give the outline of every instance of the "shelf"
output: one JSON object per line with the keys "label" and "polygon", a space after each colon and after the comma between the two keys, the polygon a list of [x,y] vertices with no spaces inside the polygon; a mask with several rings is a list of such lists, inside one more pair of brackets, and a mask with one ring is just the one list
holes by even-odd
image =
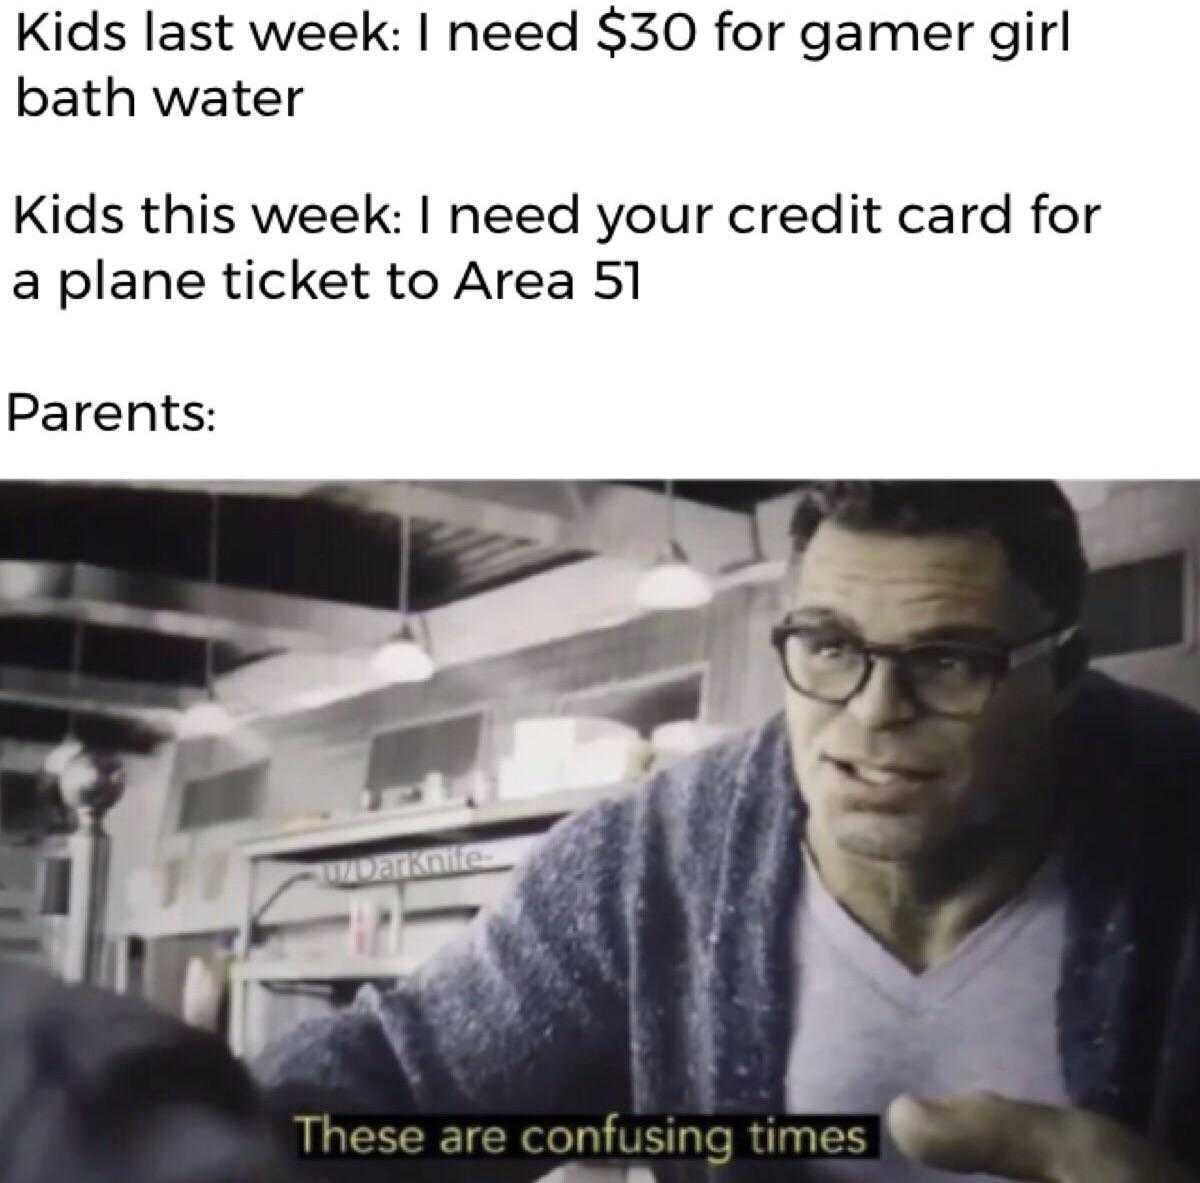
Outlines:
{"label": "shelf", "polygon": [[[355,814],[275,831],[241,843],[248,883],[239,949],[248,950],[256,876],[269,872],[281,878],[282,867],[264,868],[262,860],[309,863],[325,859],[345,859],[368,853],[385,854],[388,848],[423,847],[436,842],[486,844],[496,857],[494,865],[442,876],[426,875],[379,881],[405,884],[406,920],[419,905],[418,897],[436,890],[446,895],[453,880],[487,882],[494,893],[498,888],[497,872],[509,870],[521,852],[506,849],[520,838],[532,839],[558,818],[628,793],[634,785],[622,784],[567,790],[473,806],[458,802]],[[230,1044],[236,1055],[245,1052],[248,997],[252,983],[287,982],[385,981],[413,973],[419,963],[410,957],[248,957],[230,966],[231,1001]],[[277,912],[270,922],[287,922]]]}
{"label": "shelf", "polygon": [[289,958],[253,959],[234,962],[230,967],[230,974],[237,984],[256,981],[326,981],[356,979],[395,978],[411,972],[417,967],[414,961],[401,957],[348,957],[342,958]]}
{"label": "shelf", "polygon": [[241,844],[241,852],[250,859],[299,857],[344,848],[371,846],[402,839],[465,833],[528,822],[542,822],[565,815],[625,792],[627,785],[608,785],[595,788],[566,790],[513,800],[492,802],[476,806],[449,804],[433,806],[410,806],[393,810],[356,814],[306,827],[276,831]]}

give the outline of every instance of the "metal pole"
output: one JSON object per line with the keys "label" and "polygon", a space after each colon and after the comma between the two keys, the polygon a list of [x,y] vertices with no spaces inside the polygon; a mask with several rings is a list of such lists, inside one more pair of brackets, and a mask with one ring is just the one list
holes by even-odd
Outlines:
{"label": "metal pole", "polygon": [[104,817],[122,796],[124,789],[124,770],[112,757],[84,754],[70,763],[60,778],[59,787],[63,801],[75,811],[78,826],[65,843],[70,858],[69,905],[63,954],[62,974],[69,982],[100,983],[110,859],[110,839],[104,828]]}
{"label": "metal pole", "polygon": [[110,859],[111,840],[103,828],[103,811],[81,804],[78,809],[78,829],[68,838],[67,847],[70,858],[70,899],[64,953],[63,976],[70,982],[95,983],[100,982]]}

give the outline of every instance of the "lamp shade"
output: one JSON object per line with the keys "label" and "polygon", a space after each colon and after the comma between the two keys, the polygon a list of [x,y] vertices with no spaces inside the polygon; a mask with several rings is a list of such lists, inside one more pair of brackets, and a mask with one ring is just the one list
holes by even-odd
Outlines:
{"label": "lamp shade", "polygon": [[677,542],[671,541],[651,568],[640,578],[635,591],[635,599],[640,607],[650,610],[681,610],[702,606],[713,599],[713,588],[708,578],[689,563],[686,554]]}
{"label": "lamp shade", "polygon": [[219,702],[212,698],[208,698],[195,703],[187,708],[182,715],[176,729],[176,736],[180,739],[194,739],[226,735],[235,730],[238,725],[233,715]]}
{"label": "lamp shade", "polygon": [[382,645],[371,658],[371,667],[375,673],[389,683],[415,683],[429,680],[436,671],[436,666],[430,654],[415,638],[407,621],[397,634]]}

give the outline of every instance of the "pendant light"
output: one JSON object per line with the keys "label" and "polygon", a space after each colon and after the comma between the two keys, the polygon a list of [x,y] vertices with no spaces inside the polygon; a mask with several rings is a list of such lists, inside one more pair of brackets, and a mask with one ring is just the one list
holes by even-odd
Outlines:
{"label": "pendant light", "polygon": [[69,704],[65,736],[43,761],[43,771],[48,778],[58,781],[69,764],[84,752],[84,746],[75,734],[76,711],[75,704],[78,694],[82,663],[82,652],[84,624],[82,620],[74,620],[68,686]]}
{"label": "pendant light", "polygon": [[654,564],[640,578],[635,590],[635,602],[644,609],[656,611],[690,609],[709,603],[713,597],[713,589],[708,577],[691,565],[686,553],[675,536],[674,501],[674,481],[665,481],[666,518],[666,540]]}
{"label": "pendant light", "polygon": [[374,653],[371,662],[372,669],[389,683],[417,683],[429,680],[437,670],[429,651],[419,643],[413,629],[408,608],[411,574],[412,522],[409,510],[407,485],[400,520],[399,543],[398,609],[400,629]]}
{"label": "pendant light", "polygon": [[218,576],[219,536],[219,498],[215,492],[210,494],[209,546],[208,559],[208,582],[206,600],[206,619],[207,625],[204,649],[204,682],[205,698],[188,707],[181,717],[176,732],[179,739],[213,738],[225,735],[236,729],[236,720],[217,698],[214,679],[215,643],[213,636],[214,606]]}

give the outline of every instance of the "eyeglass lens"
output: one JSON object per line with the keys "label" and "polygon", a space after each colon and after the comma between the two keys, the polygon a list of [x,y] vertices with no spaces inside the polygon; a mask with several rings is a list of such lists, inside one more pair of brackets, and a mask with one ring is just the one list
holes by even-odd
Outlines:
{"label": "eyeglass lens", "polygon": [[[998,674],[995,656],[947,644],[914,645],[898,655],[902,683],[925,708],[945,714],[966,714],[981,710],[992,693]],[[852,638],[830,634],[800,632],[787,636],[783,650],[788,676],[798,691],[829,702],[845,702],[865,685],[873,659]]]}

